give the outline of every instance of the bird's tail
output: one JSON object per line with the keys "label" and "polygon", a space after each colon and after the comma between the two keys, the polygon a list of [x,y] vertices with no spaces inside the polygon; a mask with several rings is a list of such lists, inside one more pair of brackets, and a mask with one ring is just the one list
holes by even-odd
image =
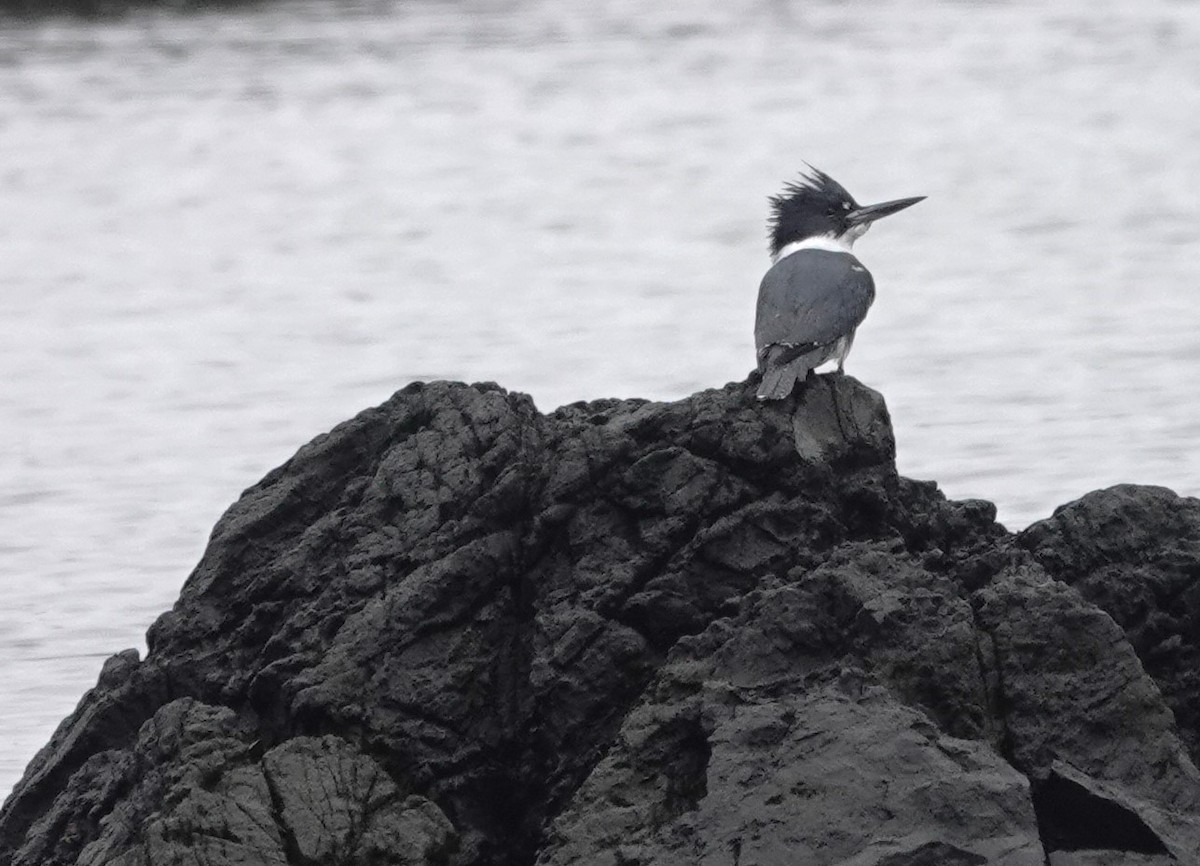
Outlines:
{"label": "bird's tail", "polygon": [[777,400],[787,398],[798,383],[803,383],[812,369],[820,363],[821,349],[797,352],[795,347],[773,346],[769,350],[763,364],[762,380],[757,392],[757,399],[762,400]]}

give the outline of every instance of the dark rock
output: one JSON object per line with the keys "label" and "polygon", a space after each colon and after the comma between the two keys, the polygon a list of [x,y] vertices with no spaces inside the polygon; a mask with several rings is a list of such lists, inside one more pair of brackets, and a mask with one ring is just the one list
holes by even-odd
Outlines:
{"label": "dark rock", "polygon": [[1200,499],[1179,497],[1165,488],[1122,485],[1092,493],[1057,510],[1052,518],[1030,526],[1017,538],[1053,576],[1076,587],[1082,595],[1108,613],[1121,627],[1145,668],[1163,693],[1194,763],[1200,761]]}
{"label": "dark rock", "polygon": [[[228,708],[214,708],[183,697],[164,706],[142,727],[135,744],[118,758],[102,760],[100,773],[75,774],[70,785],[86,796],[100,777],[112,792],[95,803],[106,816],[77,856],[60,843],[49,849],[40,843],[56,840],[35,824],[30,843],[15,854],[13,864],[59,862],[66,856],[81,866],[140,866],[144,864],[261,863],[425,863],[442,861],[454,849],[455,835],[449,821],[433,803],[417,795],[404,796],[372,759],[357,752],[341,738],[294,738],[264,754],[248,728]],[[52,807],[49,823],[65,825]]]}
{"label": "dark rock", "polygon": [[792,414],[795,449],[801,460],[820,463],[836,464],[861,454],[869,463],[882,454],[894,458],[895,446],[889,415],[881,395],[866,388],[847,389],[839,387],[838,378],[830,376],[815,378],[801,391]]}
{"label": "dark rock", "polygon": [[[749,593],[738,617],[716,621],[700,636],[681,640],[619,732],[615,742],[553,825],[538,864],[879,863],[1042,863],[1043,856],[1027,780],[983,740],[963,740],[942,732],[919,707],[907,706],[899,688],[888,688],[887,673],[905,667],[881,633],[903,629],[925,615],[921,580],[937,581],[903,562],[867,552],[868,574],[843,561],[775,589]],[[906,586],[897,593],[883,581],[887,564],[896,565]],[[976,694],[983,692],[973,646],[967,652]],[[921,652],[914,647],[908,658],[917,665]]]}
{"label": "dark rock", "polygon": [[759,405],[750,381],[666,404],[632,400],[579,403],[542,416],[528,398],[490,385],[416,384],[320,437],[246,493],[221,519],[175,607],[151,627],[148,658],[119,655],[35,759],[0,813],[0,862],[19,864],[557,864],[999,864],[1200,862],[1200,778],[1194,763],[1196,559],[1200,520],[1195,503],[1148,487],[1093,494],[1015,538],[998,525],[989,502],[946,502],[934,484],[899,478],[883,398],[848,377],[819,377],[784,405]]}

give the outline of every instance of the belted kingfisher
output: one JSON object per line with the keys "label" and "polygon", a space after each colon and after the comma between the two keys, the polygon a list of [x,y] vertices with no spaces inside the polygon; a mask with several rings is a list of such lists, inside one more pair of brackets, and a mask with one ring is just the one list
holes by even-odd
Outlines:
{"label": "belted kingfisher", "polygon": [[758,293],[755,328],[757,363],[763,379],[756,395],[761,401],[787,398],[797,383],[803,383],[814,368],[836,357],[838,373],[842,371],[857,329],[865,317],[876,293],[872,276],[850,251],[854,242],[867,231],[873,221],[923,201],[924,195],[861,207],[842,186],[826,174],[810,166],[797,182],[787,184],[782,195],[771,197],[770,246],[773,264],[764,277]]}

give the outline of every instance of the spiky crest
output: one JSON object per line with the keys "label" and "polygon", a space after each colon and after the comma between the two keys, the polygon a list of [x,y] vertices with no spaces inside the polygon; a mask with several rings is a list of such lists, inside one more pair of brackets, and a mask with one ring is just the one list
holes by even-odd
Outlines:
{"label": "spiky crest", "polygon": [[859,206],[845,188],[827,174],[806,163],[807,170],[801,173],[799,180],[785,184],[783,193],[769,198],[771,213],[768,223],[768,233],[772,257],[777,255],[782,248],[793,242],[823,235],[838,236],[846,230],[845,214]]}

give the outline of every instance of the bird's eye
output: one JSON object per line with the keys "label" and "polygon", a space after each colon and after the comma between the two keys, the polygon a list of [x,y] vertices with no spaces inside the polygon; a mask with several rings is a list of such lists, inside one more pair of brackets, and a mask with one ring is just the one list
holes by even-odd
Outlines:
{"label": "bird's eye", "polygon": [[843,202],[842,205],[843,210],[849,211],[851,208],[851,204],[848,202]]}

